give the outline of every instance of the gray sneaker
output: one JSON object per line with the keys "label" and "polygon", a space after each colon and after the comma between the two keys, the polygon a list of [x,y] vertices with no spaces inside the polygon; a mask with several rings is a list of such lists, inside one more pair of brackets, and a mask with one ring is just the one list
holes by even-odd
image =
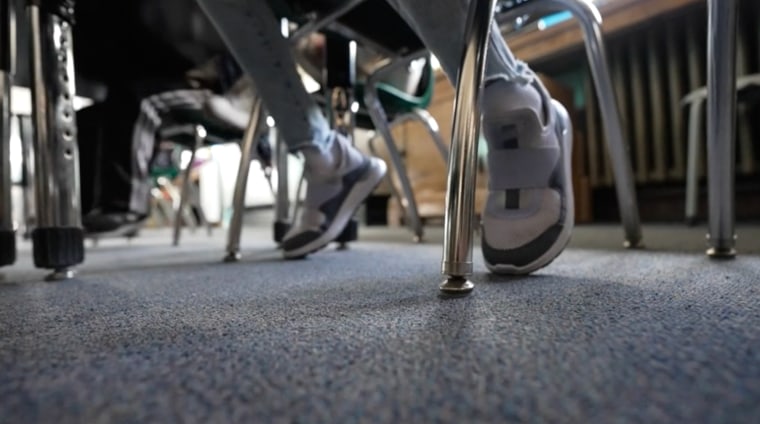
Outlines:
{"label": "gray sneaker", "polygon": [[329,152],[321,152],[318,148],[302,150],[306,159],[305,177],[307,184],[307,190],[302,211],[297,223],[285,236],[281,244],[285,258],[300,258],[321,249],[338,237],[359,206],[372,192],[381,181],[386,172],[386,165],[381,159],[365,156],[352,146],[344,136],[333,132],[335,138]]}
{"label": "gray sneaker", "polygon": [[552,99],[537,79],[533,84],[522,85],[499,78],[487,81],[483,101],[483,132],[488,143],[489,193],[482,220],[482,251],[489,271],[500,274],[526,274],[546,266],[562,252],[569,241],[574,223],[574,205],[571,176],[571,160],[572,128],[568,113],[562,105]]}

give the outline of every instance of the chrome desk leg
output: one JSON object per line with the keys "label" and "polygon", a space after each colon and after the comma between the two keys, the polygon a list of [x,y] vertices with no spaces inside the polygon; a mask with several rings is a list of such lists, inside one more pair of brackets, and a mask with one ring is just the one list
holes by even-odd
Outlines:
{"label": "chrome desk leg", "polygon": [[36,193],[38,213],[38,225],[32,233],[34,262],[37,267],[53,269],[53,273],[48,278],[54,280],[72,278],[74,273],[71,267],[84,261],[84,244],[81,223],[77,137],[73,100],[75,94],[72,37],[73,1],[64,3],[72,7],[51,8],[41,8],[36,1],[29,1],[28,12],[31,44],[30,65],[32,77],[32,94],[35,148]]}
{"label": "chrome desk leg", "polygon": [[245,197],[252,153],[256,141],[259,134],[259,127],[261,124],[261,100],[257,98],[254,103],[248,126],[245,131],[241,146],[241,155],[232,204],[233,210],[228,232],[228,240],[224,262],[235,262],[241,259],[240,248],[240,244],[242,228],[242,224],[245,206]]}
{"label": "chrome desk leg", "polygon": [[465,46],[457,82],[451,152],[448,170],[442,272],[448,277],[440,286],[441,291],[447,294],[467,294],[475,287],[467,278],[472,272],[473,267],[472,262],[475,190],[476,185],[477,149],[479,139],[481,117],[479,107],[480,94],[485,71],[485,65],[488,39],[496,0],[471,1],[465,29]]}
{"label": "chrome desk leg", "polygon": [[735,62],[737,17],[735,0],[708,0],[708,87],[707,122],[709,229],[708,239],[709,247],[707,254],[712,257],[721,258],[731,258],[735,256],[735,216],[734,203],[735,199],[734,186],[735,150],[736,88]]}
{"label": "chrome desk leg", "polygon": [[10,157],[11,101],[10,97],[11,93],[12,76],[14,71],[15,27],[15,18],[13,10],[13,0],[0,0],[0,267],[15,263],[16,257],[16,241],[12,213],[12,188],[10,168]]}
{"label": "chrome desk leg", "polygon": [[699,142],[702,129],[702,121],[703,99],[694,99],[690,106],[689,114],[688,133],[688,148],[687,159],[685,217],[687,224],[692,225],[696,224],[697,218],[698,190],[698,168],[700,159],[702,152],[702,147]]}
{"label": "chrome desk leg", "polygon": [[195,143],[191,151],[190,159],[184,171],[182,184],[180,192],[180,197],[175,215],[173,233],[173,246],[178,246],[180,238],[181,230],[184,221],[182,217],[189,199],[190,194],[189,190],[192,167],[198,149],[203,146],[207,135],[206,129],[201,125],[194,126]]}
{"label": "chrome desk leg", "polygon": [[275,195],[275,206],[274,239],[275,243],[280,243],[289,229],[291,224],[290,216],[289,179],[288,156],[289,154],[287,146],[278,131],[275,128],[276,135],[275,148],[277,176],[277,189]]}

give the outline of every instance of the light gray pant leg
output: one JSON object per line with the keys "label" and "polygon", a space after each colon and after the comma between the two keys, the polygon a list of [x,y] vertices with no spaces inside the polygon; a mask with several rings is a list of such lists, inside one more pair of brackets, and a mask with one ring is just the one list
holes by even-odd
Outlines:
{"label": "light gray pant leg", "polygon": [[[432,1],[410,0],[386,0],[406,21],[409,25],[418,35],[426,46],[438,59],[444,71],[452,82],[456,81],[456,77],[464,48],[464,32],[469,0],[440,0]],[[502,75],[511,80],[527,83],[533,81],[533,74],[525,63],[517,60],[508,48],[494,22],[490,34],[489,48],[486,67],[486,78]]]}
{"label": "light gray pant leg", "polygon": [[289,42],[282,36],[279,22],[270,8],[264,0],[197,0],[242,68],[250,75],[266,109],[274,119],[288,147],[292,151],[308,146],[316,146],[326,149],[331,142],[329,125],[320,108],[305,88],[298,73]]}

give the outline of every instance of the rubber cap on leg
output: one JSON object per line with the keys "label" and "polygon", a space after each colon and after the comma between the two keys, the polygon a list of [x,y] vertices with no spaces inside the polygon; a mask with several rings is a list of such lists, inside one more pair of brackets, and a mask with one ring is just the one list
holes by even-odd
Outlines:
{"label": "rubber cap on leg", "polygon": [[84,233],[81,228],[71,227],[56,227],[54,228],[35,228],[32,234],[34,263],[36,267],[50,269],[61,269],[73,266],[84,262]]}
{"label": "rubber cap on leg", "polygon": [[346,243],[358,240],[358,221],[355,219],[351,219],[338,237],[335,241],[341,243]]}

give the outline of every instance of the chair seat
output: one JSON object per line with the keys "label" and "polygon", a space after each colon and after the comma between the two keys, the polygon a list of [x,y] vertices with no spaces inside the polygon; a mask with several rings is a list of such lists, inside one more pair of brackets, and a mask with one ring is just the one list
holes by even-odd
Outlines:
{"label": "chair seat", "polygon": [[[389,115],[395,115],[408,113],[415,109],[426,109],[430,103],[432,98],[432,90],[427,90],[421,95],[414,95],[403,91],[389,84],[382,83],[377,84],[378,97],[383,107]],[[365,88],[364,84],[358,84],[355,88],[355,96],[361,107],[365,107],[364,100],[364,94]]]}

